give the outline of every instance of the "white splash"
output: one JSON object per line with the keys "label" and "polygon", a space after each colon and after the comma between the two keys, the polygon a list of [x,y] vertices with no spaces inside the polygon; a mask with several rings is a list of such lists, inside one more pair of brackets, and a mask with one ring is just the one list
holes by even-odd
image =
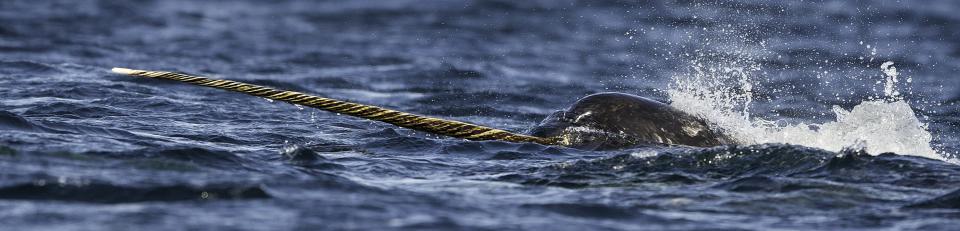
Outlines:
{"label": "white splash", "polygon": [[895,64],[891,61],[888,61],[883,63],[880,67],[881,71],[885,74],[884,95],[890,98],[899,98],[899,92],[895,88],[897,81],[898,83],[898,79],[899,74],[896,68],[891,65]]}
{"label": "white splash", "polygon": [[872,154],[891,152],[903,155],[913,155],[942,160],[946,160],[942,155],[937,153],[930,145],[932,138],[925,124],[919,121],[908,103],[903,100],[896,88],[898,73],[892,62],[884,62],[881,69],[885,76],[884,89],[885,99],[862,102],[849,110],[834,105],[833,110],[836,115],[836,121],[819,124],[790,124],[751,117],[748,110],[752,100],[753,81],[749,78],[759,67],[750,63],[739,63],[731,66],[745,66],[749,68],[728,68],[729,64],[706,65],[696,62],[693,66],[693,73],[674,77],[674,82],[667,92],[674,107],[707,119],[743,144],[776,143],[787,143],[820,148],[833,151],[839,151],[847,147],[857,146]]}

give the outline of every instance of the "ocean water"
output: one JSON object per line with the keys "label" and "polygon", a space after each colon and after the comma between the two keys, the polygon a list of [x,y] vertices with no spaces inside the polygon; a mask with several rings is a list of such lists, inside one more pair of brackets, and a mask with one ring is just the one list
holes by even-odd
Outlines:
{"label": "ocean water", "polygon": [[[0,220],[4,230],[906,230],[956,230],[960,225],[960,77],[960,3],[953,1],[408,1],[185,1],[8,0],[0,2]],[[587,94],[620,91],[652,98],[706,119],[738,140],[739,144],[707,148],[667,147],[598,151],[492,141],[480,142],[452,139],[239,94],[167,81],[135,78],[109,73],[111,67],[175,71],[252,83],[521,132]]]}

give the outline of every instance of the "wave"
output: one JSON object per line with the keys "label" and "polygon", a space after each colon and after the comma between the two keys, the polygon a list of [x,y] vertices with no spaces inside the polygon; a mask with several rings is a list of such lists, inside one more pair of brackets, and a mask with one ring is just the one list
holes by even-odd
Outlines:
{"label": "wave", "polygon": [[960,190],[956,190],[947,194],[931,199],[927,200],[907,206],[907,208],[917,208],[921,209],[928,208],[956,209],[960,209]]}
{"label": "wave", "polygon": [[681,185],[715,182],[714,188],[739,192],[785,192],[815,188],[826,189],[837,187],[839,181],[857,184],[884,184],[922,188],[948,188],[960,183],[960,177],[953,177],[960,169],[958,165],[916,156],[889,154],[871,155],[861,150],[847,149],[838,153],[804,146],[779,144],[761,144],[745,146],[738,145],[709,148],[637,149],[610,157],[555,164],[499,176],[496,180],[533,185],[545,185],[571,188],[660,184]]}
{"label": "wave", "polygon": [[46,74],[59,72],[59,69],[50,65],[38,62],[26,61],[8,61],[4,60],[0,62],[0,74],[11,75],[17,76],[25,73],[29,73],[34,74],[41,73]]}
{"label": "wave", "polygon": [[24,118],[14,113],[0,110],[0,129],[6,129],[29,130],[34,130],[38,127]]}
{"label": "wave", "polygon": [[32,182],[9,185],[0,187],[0,199],[75,201],[91,203],[125,203],[159,201],[176,201],[222,199],[262,199],[271,197],[261,186],[239,185],[207,185],[203,186],[181,185],[151,186],[123,186],[100,182],[90,182],[82,184],[63,184],[53,180],[37,180]]}

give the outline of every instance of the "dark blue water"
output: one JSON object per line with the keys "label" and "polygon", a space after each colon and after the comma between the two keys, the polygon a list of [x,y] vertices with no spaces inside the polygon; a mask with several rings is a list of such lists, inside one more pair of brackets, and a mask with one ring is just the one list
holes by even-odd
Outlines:
{"label": "dark blue water", "polygon": [[[178,1],[9,0],[0,2],[0,220],[4,230],[384,230],[773,230],[956,230],[960,225],[960,166],[950,162],[960,150],[960,91],[956,74],[960,68],[960,5],[955,1],[739,1],[735,2],[653,1]],[[896,114],[920,121],[931,139],[896,149],[885,147],[918,137],[901,128],[842,127],[863,144],[845,140],[823,128],[805,141],[790,135],[775,143],[759,142],[709,148],[647,148],[599,151],[499,142],[476,142],[446,138],[234,93],[159,80],[133,78],[109,73],[111,66],[177,71],[271,86],[521,132],[587,94],[610,91],[636,94],[667,102],[676,100],[667,90],[683,75],[727,77],[726,72],[713,70],[697,75],[697,66],[749,68],[749,90],[742,82],[718,90],[751,96],[749,115],[784,126],[841,122],[832,107],[847,109],[884,97],[883,62],[893,62],[899,72],[899,100],[913,110]],[[812,139],[835,141],[832,145],[806,145]],[[934,150],[932,160],[910,150]]]}

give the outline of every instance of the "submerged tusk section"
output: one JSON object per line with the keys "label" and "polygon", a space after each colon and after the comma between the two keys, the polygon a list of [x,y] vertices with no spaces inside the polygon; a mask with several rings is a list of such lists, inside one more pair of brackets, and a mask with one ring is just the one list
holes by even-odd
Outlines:
{"label": "submerged tusk section", "polygon": [[514,133],[508,131],[457,121],[429,117],[362,104],[315,96],[299,92],[282,90],[251,84],[228,80],[221,80],[164,71],[149,71],[115,67],[110,70],[115,73],[133,76],[172,80],[197,85],[244,93],[263,98],[282,101],[289,103],[311,107],[331,112],[338,113],[371,120],[389,123],[397,126],[435,134],[477,141],[492,140],[512,142],[535,143],[547,145],[563,145],[561,138],[545,138]]}

